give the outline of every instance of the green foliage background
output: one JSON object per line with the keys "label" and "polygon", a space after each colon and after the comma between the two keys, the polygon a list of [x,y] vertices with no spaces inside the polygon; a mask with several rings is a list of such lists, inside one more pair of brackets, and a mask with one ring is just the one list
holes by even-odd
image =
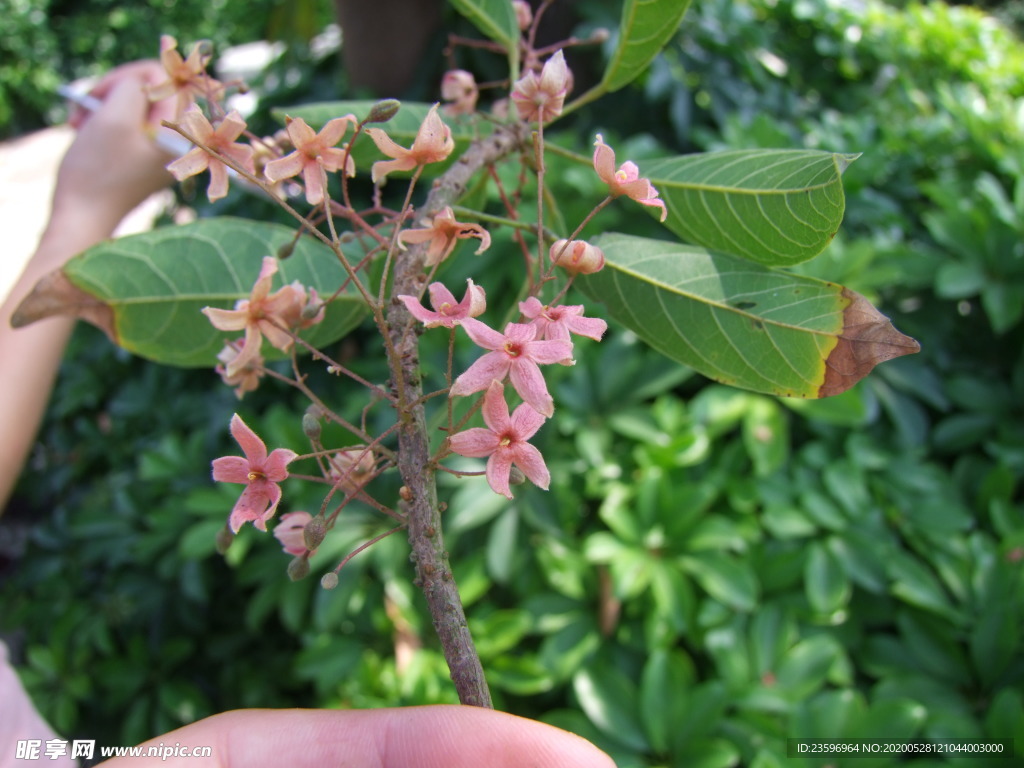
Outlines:
{"label": "green foliage background", "polygon": [[[586,345],[553,385],[560,414],[538,435],[554,476],[550,493],[524,487],[510,506],[479,482],[450,480],[447,541],[499,707],[567,727],[595,740],[624,766],[787,766],[786,737],[911,737],[1024,739],[1024,657],[1021,653],[1024,474],[1024,51],[1012,31],[969,7],[832,3],[825,0],[699,0],[668,50],[641,82],[579,112],[556,139],[584,154],[597,130],[626,158],[726,147],[809,147],[864,154],[846,173],[847,221],[827,253],[798,269],[864,292],[923,346],[920,355],[882,365],[851,392],[822,402],[780,401],[707,383],[650,352],[625,332]],[[302,446],[299,402],[268,385],[238,404],[212,373],[160,369],[125,356],[83,327],[62,372],[40,450],[21,485],[21,497],[38,516],[26,554],[0,588],[5,628],[22,630],[28,652],[22,675],[59,731],[112,744],[135,742],[210,713],[242,706],[378,706],[454,700],[444,664],[413,586],[404,542],[390,538],[347,564],[337,591],[287,581],[277,544],[247,529],[223,560],[213,553],[213,539],[235,497],[209,482],[209,459],[234,451],[225,426],[236,408],[271,445]],[[553,157],[548,175],[568,221],[578,220],[598,196],[592,173]],[[316,574],[384,525],[355,511],[312,562]],[[373,380],[384,380],[370,337],[356,333],[337,351]],[[454,286],[465,271],[502,279],[501,237],[482,260],[456,259],[443,279]],[[640,232],[645,220],[625,205],[602,213],[601,227]],[[617,23],[611,6],[581,3],[581,31]],[[299,484],[288,484],[289,508],[315,508],[320,502]],[[422,646],[399,675],[395,647]],[[962,757],[919,761],[919,765],[976,764]],[[581,52],[571,64],[583,74],[592,62]],[[445,355],[442,339],[424,365]],[[852,766],[895,764],[860,758]]]}

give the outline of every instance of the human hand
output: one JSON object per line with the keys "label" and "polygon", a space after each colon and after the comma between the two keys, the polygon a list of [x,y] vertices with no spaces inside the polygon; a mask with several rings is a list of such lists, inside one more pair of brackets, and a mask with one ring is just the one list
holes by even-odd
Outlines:
{"label": "human hand", "polygon": [[243,710],[217,715],[182,728],[142,745],[142,749],[159,744],[165,748],[210,746],[212,756],[207,760],[189,756],[115,758],[102,764],[106,768],[142,768],[146,766],[208,768],[238,765],[248,768],[276,768],[283,764],[296,768],[343,765],[361,768],[485,768],[615,768],[608,756],[580,737],[541,723],[482,708],[444,705],[370,710]]}
{"label": "human hand", "polygon": [[174,118],[173,100],[150,103],[143,88],[167,78],[159,62],[147,60],[129,63],[111,70],[91,89],[90,94],[102,102],[101,107],[93,113],[76,106],[68,121],[78,132],[60,167],[54,197],[53,218],[70,218],[73,225],[83,218],[113,228],[130,211],[152,193],[170,184],[173,180],[164,167],[172,158],[157,146],[153,138],[162,120]]}

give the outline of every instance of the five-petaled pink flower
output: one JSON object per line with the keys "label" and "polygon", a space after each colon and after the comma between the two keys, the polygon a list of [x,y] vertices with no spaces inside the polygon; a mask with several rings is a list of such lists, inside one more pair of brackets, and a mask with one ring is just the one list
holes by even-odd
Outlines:
{"label": "five-petaled pink flower", "polygon": [[540,120],[542,115],[545,123],[560,115],[563,109],[565,98],[572,86],[572,75],[565,62],[561,48],[546,61],[539,76],[533,71],[529,71],[515,83],[510,95],[511,100],[515,103],[523,120],[530,121]]}
{"label": "five-petaled pink flower", "polygon": [[[181,119],[187,133],[212,151],[229,158],[250,173],[254,173],[253,148],[235,141],[245,129],[246,124],[237,111],[232,111],[214,128],[198,108],[193,106]],[[208,153],[206,149],[197,146],[167,166],[167,170],[179,181],[209,169],[210,179],[207,194],[211,202],[226,196],[228,191],[228,168],[222,160]]]}
{"label": "five-petaled pink flower", "polygon": [[643,205],[661,208],[660,220],[665,221],[667,214],[665,203],[659,198],[659,194],[648,178],[639,178],[639,169],[632,161],[626,161],[616,171],[615,164],[616,160],[614,150],[603,142],[602,134],[597,134],[593,159],[593,165],[600,179],[608,184],[611,196],[616,197],[624,195]]}
{"label": "five-petaled pink flower", "polygon": [[295,452],[284,448],[277,448],[268,455],[266,445],[244,422],[238,415],[234,413],[230,427],[231,433],[243,450],[244,457],[234,456],[220,457],[213,461],[213,480],[221,482],[240,483],[246,486],[231,512],[228,525],[236,534],[245,522],[252,521],[256,528],[266,532],[266,521],[274,515],[281,497],[281,490],[278,484],[289,476],[285,467],[298,456]]}
{"label": "five-petaled pink flower", "polygon": [[543,304],[535,297],[531,297],[519,304],[520,310],[537,328],[537,338],[570,341],[570,333],[584,336],[600,341],[607,328],[607,322],[598,318],[583,317],[584,305],[566,305],[548,306]]}
{"label": "five-petaled pink flower", "polygon": [[554,411],[553,401],[539,368],[539,364],[572,363],[572,343],[564,340],[536,340],[537,329],[535,325],[508,323],[504,334],[495,331],[479,320],[467,318],[460,323],[474,343],[490,351],[472,364],[453,384],[450,390],[450,396],[464,396],[487,389],[492,380],[503,381],[507,375],[521,398],[543,416],[550,417]]}
{"label": "five-petaled pink flower", "polygon": [[245,330],[244,344],[240,352],[224,365],[227,377],[233,377],[255,361],[259,354],[264,335],[274,347],[286,351],[292,346],[293,338],[285,329],[303,328],[320,321],[324,317],[323,306],[312,319],[303,318],[303,309],[309,304],[318,300],[313,296],[307,299],[305,289],[297,282],[282,287],[274,293],[270,293],[273,277],[279,269],[277,259],[265,255],[259,276],[248,299],[238,300],[235,310],[207,307],[201,311],[209,318],[212,325],[220,330],[233,331]]}
{"label": "five-petaled pink flower", "polygon": [[511,499],[510,482],[511,467],[514,463],[538,487],[547,490],[550,482],[550,475],[542,455],[537,448],[527,442],[538,430],[546,419],[527,403],[520,404],[511,416],[504,395],[502,383],[492,379],[483,398],[482,415],[487,428],[472,428],[450,436],[449,446],[453,452],[463,456],[475,458],[489,457],[486,466],[486,477],[489,485],[494,491]]}
{"label": "five-petaled pink flower", "polygon": [[160,61],[169,78],[165,81],[145,88],[149,100],[154,102],[161,101],[172,96],[176,96],[175,118],[180,119],[195,101],[196,95],[208,99],[219,98],[223,92],[223,86],[219,81],[206,74],[205,69],[210,57],[208,53],[203,53],[205,43],[196,43],[185,60],[177,50],[177,42],[174,37],[162,34],[160,42]]}
{"label": "five-petaled pink flower", "polygon": [[438,114],[438,107],[436,103],[429,111],[418,131],[411,148],[405,149],[393,141],[381,128],[367,128],[366,132],[382,153],[394,159],[374,162],[371,171],[372,182],[376,183],[392,172],[413,170],[417,167],[445,160],[455,148],[449,127],[443,122]]}
{"label": "five-petaled pink flower", "polygon": [[312,205],[319,205],[324,199],[323,179],[321,169],[336,173],[344,163],[346,176],[355,176],[355,166],[351,156],[344,147],[335,147],[347,131],[349,123],[358,123],[357,118],[352,114],[332,119],[317,133],[301,118],[288,118],[286,129],[294,149],[290,154],[268,163],[263,173],[272,184],[302,173],[304,182],[307,202]]}
{"label": "five-petaled pink flower", "polygon": [[480,240],[480,245],[475,253],[479,254],[490,246],[491,240],[489,232],[480,225],[456,221],[452,209],[447,207],[432,217],[422,219],[423,228],[404,230],[399,235],[399,243],[429,243],[424,262],[425,266],[432,266],[441,262],[450,255],[459,239],[475,238]]}
{"label": "five-petaled pink flower", "polygon": [[457,302],[452,293],[440,282],[432,283],[428,288],[431,304],[435,311],[427,310],[415,296],[400,295],[396,297],[403,302],[411,314],[428,328],[439,327],[453,328],[467,318],[477,317],[485,311],[486,307],[485,289],[474,284],[469,278],[467,289],[461,302]]}
{"label": "five-petaled pink flower", "polygon": [[[282,515],[279,522],[274,528],[273,534],[281,544],[284,551],[288,554],[300,557],[308,552],[305,542],[304,531],[306,526],[313,518],[309,512],[303,511],[293,511]],[[311,550],[309,554],[315,554],[316,550]]]}

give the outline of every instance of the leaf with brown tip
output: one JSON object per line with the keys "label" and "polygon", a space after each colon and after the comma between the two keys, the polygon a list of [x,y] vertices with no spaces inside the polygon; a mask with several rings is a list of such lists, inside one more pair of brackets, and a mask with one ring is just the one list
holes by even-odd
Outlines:
{"label": "leaf with brown tip", "polygon": [[905,355],[917,353],[921,348],[918,342],[896,330],[889,319],[882,314],[861,295],[844,287],[841,295],[850,302],[843,312],[843,327],[836,345],[825,360],[825,379],[819,390],[819,397],[826,397],[843,393],[864,377],[879,363]]}
{"label": "leaf with brown tip", "polygon": [[63,270],[55,270],[40,279],[29,294],[25,296],[11,317],[11,327],[20,328],[49,317],[67,316],[85,320],[100,328],[116,345],[118,341],[114,325],[114,314],[112,308],[99,298],[81,289],[70,281]]}

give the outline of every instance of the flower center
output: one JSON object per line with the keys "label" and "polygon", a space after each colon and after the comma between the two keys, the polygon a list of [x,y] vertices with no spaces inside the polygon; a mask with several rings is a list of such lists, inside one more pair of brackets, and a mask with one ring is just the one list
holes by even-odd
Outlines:
{"label": "flower center", "polygon": [[522,349],[520,344],[515,342],[507,341],[504,346],[504,349],[510,357],[519,357],[522,353]]}
{"label": "flower center", "polygon": [[499,447],[508,447],[513,441],[512,437],[507,435],[503,435],[499,442]]}
{"label": "flower center", "polygon": [[266,479],[266,475],[259,471],[255,470],[251,470],[248,474],[248,480],[251,482],[258,480]]}

